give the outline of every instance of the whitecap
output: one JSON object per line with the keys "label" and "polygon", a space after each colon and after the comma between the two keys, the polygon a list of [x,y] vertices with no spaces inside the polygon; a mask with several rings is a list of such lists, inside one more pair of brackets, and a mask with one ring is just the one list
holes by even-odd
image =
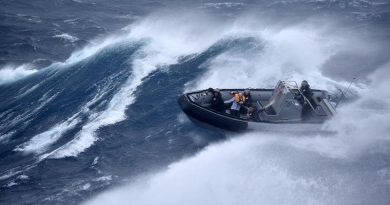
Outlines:
{"label": "whitecap", "polygon": [[22,180],[26,180],[30,178],[29,177],[28,175],[21,174],[23,175],[18,176],[17,178]]}
{"label": "whitecap", "polygon": [[51,145],[60,139],[61,136],[68,131],[74,128],[80,121],[81,120],[75,116],[77,115],[73,116],[69,119],[64,122],[55,125],[50,129],[33,137],[27,142],[15,148],[14,151],[18,151],[26,153],[34,153],[39,154],[45,152],[49,147]]}
{"label": "whitecap", "polygon": [[218,2],[216,3],[203,3],[204,7],[209,8],[213,8],[218,9],[225,8],[240,7],[244,6],[244,3],[240,2]]}
{"label": "whitecap", "polygon": [[112,180],[112,176],[110,175],[106,175],[108,176],[104,176],[94,179],[94,181],[111,181]]}
{"label": "whitecap", "polygon": [[16,131],[12,131],[7,133],[6,133],[2,135],[0,135],[0,142],[7,142],[12,136],[15,132]]}
{"label": "whitecap", "polygon": [[72,43],[73,43],[79,40],[80,39],[67,33],[64,33],[62,34],[55,35],[52,37],[56,38],[60,38],[68,41]]}
{"label": "whitecap", "polygon": [[84,184],[81,188],[83,190],[88,190],[91,186],[91,184],[89,183]]}
{"label": "whitecap", "polygon": [[24,65],[17,66],[11,65],[7,65],[4,67],[0,69],[0,85],[3,84],[11,83],[21,79],[34,73],[38,71],[31,66],[32,65],[26,64],[22,64]]}
{"label": "whitecap", "polygon": [[12,181],[10,182],[5,186],[10,187],[15,186],[19,184],[13,181]]}

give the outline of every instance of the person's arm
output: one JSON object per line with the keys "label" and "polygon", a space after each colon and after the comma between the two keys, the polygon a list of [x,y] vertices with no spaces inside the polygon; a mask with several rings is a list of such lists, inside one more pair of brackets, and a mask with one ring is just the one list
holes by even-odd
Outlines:
{"label": "person's arm", "polygon": [[234,101],[236,99],[234,97],[229,100],[223,102],[225,103],[230,103]]}
{"label": "person's arm", "polygon": [[216,104],[215,98],[213,96],[210,101],[210,103],[212,106]]}

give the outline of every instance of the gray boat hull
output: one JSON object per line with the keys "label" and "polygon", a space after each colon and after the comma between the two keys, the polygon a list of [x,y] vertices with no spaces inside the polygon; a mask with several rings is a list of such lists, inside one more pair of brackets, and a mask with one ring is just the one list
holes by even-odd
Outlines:
{"label": "gray boat hull", "polygon": [[[321,131],[322,123],[331,117],[328,113],[328,108],[318,106],[318,109],[314,110],[315,114],[310,120],[306,121],[301,120],[301,114],[302,106],[294,99],[294,90],[283,87],[284,84],[279,84],[276,89],[250,89],[252,97],[256,103],[256,110],[262,110],[255,113],[256,118],[249,118],[245,116],[235,117],[226,112],[219,112],[210,108],[210,101],[212,94],[204,90],[183,94],[178,99],[178,103],[183,111],[195,124],[205,126],[212,126],[220,129],[232,131],[256,130],[269,131],[273,131],[277,130],[281,132],[298,132],[302,131],[309,132],[314,132]],[[328,99],[330,98],[327,92],[322,90],[313,90],[313,96],[319,105],[329,106]],[[230,92],[235,91],[242,92],[244,89],[222,89],[220,92],[224,101],[231,98]],[[272,108],[272,112],[268,112],[264,107]],[[261,106],[263,104],[268,106]]]}

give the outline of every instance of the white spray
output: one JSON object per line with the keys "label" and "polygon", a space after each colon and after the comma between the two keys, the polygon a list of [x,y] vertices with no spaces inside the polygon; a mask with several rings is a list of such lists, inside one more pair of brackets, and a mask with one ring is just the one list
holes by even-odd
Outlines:
{"label": "white spray", "polygon": [[[390,78],[387,64],[371,75],[372,84],[366,85],[367,90],[359,91],[362,99],[340,108],[338,116],[323,126],[336,132],[335,136],[302,136],[275,134],[256,132],[237,136],[223,143],[210,146],[195,156],[170,165],[166,171],[140,179],[135,183],[101,194],[86,204],[172,204],[354,204],[365,203],[365,174],[355,175],[349,169],[359,169],[353,164],[368,152],[388,154],[387,147],[382,145],[389,140],[389,127],[387,123],[390,119],[389,106],[390,97],[387,93]],[[231,50],[206,63],[208,71],[193,83],[197,86],[186,90],[203,89],[209,87],[227,88],[232,87],[271,87],[278,79],[299,80],[307,79],[315,88],[328,88],[338,85],[345,86],[349,83],[336,80],[322,74],[322,67],[332,55],[337,54],[337,48],[348,46],[348,40],[343,41],[341,46],[337,44],[339,39],[325,38],[316,30],[311,30],[304,26],[291,26],[276,32],[260,28],[254,32],[243,25],[244,36],[251,35],[262,41],[264,47],[244,54]],[[239,26],[235,25],[229,29],[221,30],[221,38],[228,36],[240,36]],[[372,177],[377,177],[377,169],[370,173]],[[381,174],[387,170],[379,170]]]}

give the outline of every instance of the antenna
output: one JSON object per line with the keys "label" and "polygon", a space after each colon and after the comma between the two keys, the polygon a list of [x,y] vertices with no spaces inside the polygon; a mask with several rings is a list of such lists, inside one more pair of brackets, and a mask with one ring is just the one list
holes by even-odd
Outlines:
{"label": "antenna", "polygon": [[[340,88],[339,91],[340,91],[342,95],[335,106],[336,109],[339,104],[343,99],[344,97],[345,99],[345,95],[344,93]],[[358,77],[353,77],[351,81],[350,82],[349,86],[348,86],[346,91],[349,92],[351,86],[357,78]]]}

